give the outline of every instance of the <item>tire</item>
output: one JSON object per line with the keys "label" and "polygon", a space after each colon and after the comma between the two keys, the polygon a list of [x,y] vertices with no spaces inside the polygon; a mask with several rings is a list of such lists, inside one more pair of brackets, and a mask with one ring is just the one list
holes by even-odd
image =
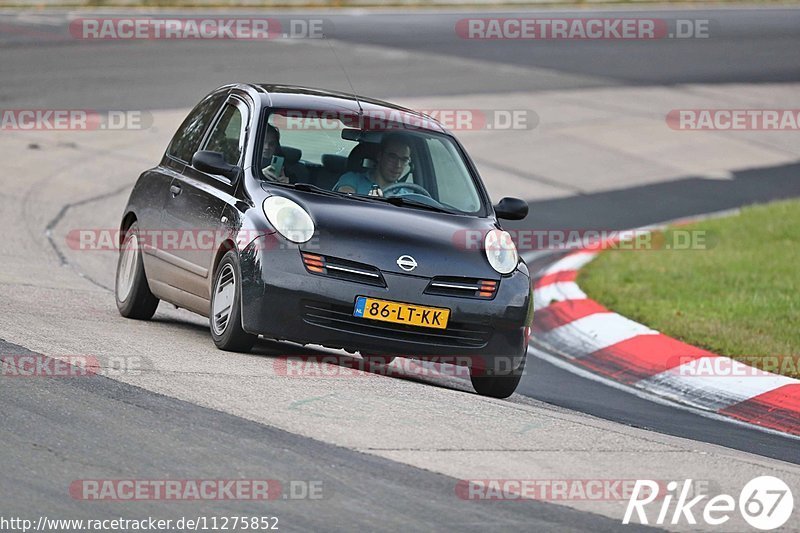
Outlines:
{"label": "tire", "polygon": [[235,251],[228,251],[218,265],[215,275],[213,288],[211,296],[209,321],[212,339],[220,350],[239,352],[248,352],[258,339],[258,335],[250,334],[243,330],[241,316],[241,275],[238,256]]}
{"label": "tire", "polygon": [[491,374],[480,368],[470,368],[470,376],[473,387],[479,395],[502,399],[508,398],[514,393],[519,383],[524,372],[527,355],[525,353],[519,366],[514,370],[503,373]]}
{"label": "tire", "polygon": [[158,305],[159,301],[150,291],[144,269],[141,249],[138,237],[138,226],[135,221],[128,229],[122,244],[118,261],[115,285],[115,298],[118,310],[123,317],[142,320],[149,320],[154,314]]}

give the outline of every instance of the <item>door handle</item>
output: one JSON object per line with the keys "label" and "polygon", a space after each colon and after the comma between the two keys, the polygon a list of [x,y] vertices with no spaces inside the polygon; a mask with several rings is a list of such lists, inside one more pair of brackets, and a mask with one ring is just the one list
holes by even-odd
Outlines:
{"label": "door handle", "polygon": [[179,185],[171,185],[170,187],[170,191],[173,197],[173,198],[177,196],[181,193],[182,189]]}

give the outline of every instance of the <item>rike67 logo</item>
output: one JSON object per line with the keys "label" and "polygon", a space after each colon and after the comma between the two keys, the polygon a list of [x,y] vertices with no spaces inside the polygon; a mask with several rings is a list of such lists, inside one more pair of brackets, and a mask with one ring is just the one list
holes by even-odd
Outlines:
{"label": "rike67 logo", "polygon": [[[627,506],[622,523],[629,524],[635,512],[639,523],[648,525],[652,515],[648,518],[646,507],[657,500],[658,513],[654,523],[658,525],[670,524],[677,525],[683,521],[687,524],[694,525],[698,523],[697,518],[701,517],[704,523],[713,526],[720,526],[729,521],[734,514],[738,505],[738,511],[746,522],[755,529],[765,531],[779,528],[788,521],[793,511],[793,495],[787,484],[780,479],[772,476],[760,476],[749,481],[742,489],[737,500],[733,496],[726,494],[716,495],[703,502],[709,495],[703,494],[689,499],[692,489],[692,480],[687,478],[679,488],[679,483],[673,480],[666,485],[666,494],[660,494],[660,488],[664,485],[652,480],[637,480]],[[675,506],[671,509],[674,500]]]}

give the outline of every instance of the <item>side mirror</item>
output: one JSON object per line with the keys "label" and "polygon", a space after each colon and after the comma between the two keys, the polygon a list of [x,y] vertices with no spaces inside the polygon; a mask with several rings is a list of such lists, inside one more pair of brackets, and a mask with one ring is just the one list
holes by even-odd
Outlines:
{"label": "side mirror", "polygon": [[227,163],[224,159],[222,153],[210,151],[198,151],[193,155],[192,162],[192,166],[198,170],[206,173],[220,175],[224,176],[234,181],[238,178],[240,170],[238,166]]}
{"label": "side mirror", "polygon": [[525,218],[529,211],[528,203],[518,198],[506,197],[494,206],[495,213],[498,219],[517,220],[521,220]]}

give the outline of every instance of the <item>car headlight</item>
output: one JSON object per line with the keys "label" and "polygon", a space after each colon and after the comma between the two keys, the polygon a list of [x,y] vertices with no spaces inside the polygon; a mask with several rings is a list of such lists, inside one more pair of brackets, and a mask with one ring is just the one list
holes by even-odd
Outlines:
{"label": "car headlight", "polygon": [[287,198],[279,196],[272,196],[265,199],[263,203],[263,210],[269,222],[282,236],[291,241],[297,243],[303,243],[311,239],[315,229],[314,224],[308,212],[295,202]]}
{"label": "car headlight", "polygon": [[519,259],[516,247],[509,233],[508,232],[495,229],[488,232],[485,238],[484,246],[487,258],[491,266],[500,274],[508,274],[514,271],[517,266]]}

